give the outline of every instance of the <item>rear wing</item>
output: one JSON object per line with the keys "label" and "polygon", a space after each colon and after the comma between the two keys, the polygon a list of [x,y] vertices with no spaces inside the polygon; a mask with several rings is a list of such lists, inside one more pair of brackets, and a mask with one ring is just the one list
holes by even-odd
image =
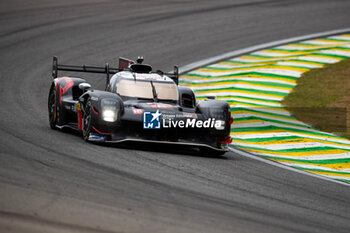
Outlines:
{"label": "rear wing", "polygon": [[114,74],[120,71],[122,71],[118,68],[111,68],[107,62],[104,67],[100,67],[81,65],[83,66],[70,65],[66,65],[58,64],[58,59],[55,55],[53,58],[52,72],[52,76],[54,80],[58,75],[58,71],[66,71],[81,72],[96,73],[105,74],[107,75],[106,80],[106,88],[107,86],[110,78],[110,74]]}
{"label": "rear wing", "polygon": [[128,68],[131,64],[135,64],[135,62],[129,59],[120,57],[119,60],[119,68],[120,70],[124,70]]}
{"label": "rear wing", "polygon": [[[82,65],[82,66],[58,64],[58,59],[55,55],[53,58],[52,72],[52,76],[54,80],[58,75],[58,71],[65,71],[82,72],[95,73],[106,74],[106,87],[108,86],[110,78],[110,74],[114,74],[121,71],[126,70],[128,69],[130,65],[135,64],[135,62],[131,60],[124,58],[120,57],[119,60],[119,68],[111,68],[107,62],[104,67],[99,67]],[[159,71],[156,72],[158,73],[164,74],[166,75],[173,79],[176,84],[178,85],[178,66],[174,66],[174,72],[172,73],[166,73]]]}

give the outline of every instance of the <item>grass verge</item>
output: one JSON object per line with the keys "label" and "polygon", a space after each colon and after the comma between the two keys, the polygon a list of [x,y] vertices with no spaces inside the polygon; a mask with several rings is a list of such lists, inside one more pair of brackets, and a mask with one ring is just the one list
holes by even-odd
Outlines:
{"label": "grass verge", "polygon": [[309,124],[323,131],[330,132],[350,139],[350,59],[348,59],[338,63],[327,65],[323,68],[319,69],[313,69],[310,71],[305,73],[298,80],[297,86],[293,90],[282,102],[293,115],[299,120]]}

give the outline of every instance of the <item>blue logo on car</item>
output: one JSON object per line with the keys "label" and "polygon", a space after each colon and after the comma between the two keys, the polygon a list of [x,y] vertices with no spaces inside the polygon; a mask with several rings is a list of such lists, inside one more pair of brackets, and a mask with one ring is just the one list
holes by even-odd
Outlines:
{"label": "blue logo on car", "polygon": [[143,117],[143,128],[146,129],[160,129],[161,127],[161,112],[160,114],[158,109],[156,112],[144,112]]}

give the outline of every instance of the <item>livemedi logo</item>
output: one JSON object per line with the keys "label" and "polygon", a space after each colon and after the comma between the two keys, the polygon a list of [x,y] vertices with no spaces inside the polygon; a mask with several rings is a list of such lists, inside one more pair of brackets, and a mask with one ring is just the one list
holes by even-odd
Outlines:
{"label": "livemedi logo", "polygon": [[144,112],[143,119],[143,128],[146,129],[160,129],[161,127],[161,112],[160,114],[158,109],[156,112]]}
{"label": "livemedi logo", "polygon": [[143,129],[151,129],[170,128],[214,128],[218,130],[225,130],[225,121],[221,120],[217,120],[214,118],[209,118],[205,120],[200,120],[196,118],[186,116],[182,114],[178,116],[172,115],[164,115],[162,118],[162,112],[161,114],[158,109],[156,112],[144,112],[143,117]]}

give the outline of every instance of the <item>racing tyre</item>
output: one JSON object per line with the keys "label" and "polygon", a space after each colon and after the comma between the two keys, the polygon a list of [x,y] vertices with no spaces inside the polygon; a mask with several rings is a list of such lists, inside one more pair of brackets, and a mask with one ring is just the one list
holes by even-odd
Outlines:
{"label": "racing tyre", "polygon": [[56,93],[55,87],[52,83],[49,93],[48,102],[49,121],[50,126],[52,129],[56,129],[57,119],[57,110]]}
{"label": "racing tyre", "polygon": [[88,141],[89,136],[92,126],[92,113],[91,115],[92,109],[92,105],[90,100],[87,100],[87,103],[85,105],[83,117],[83,127],[82,131],[83,135],[83,139],[86,141]]}

